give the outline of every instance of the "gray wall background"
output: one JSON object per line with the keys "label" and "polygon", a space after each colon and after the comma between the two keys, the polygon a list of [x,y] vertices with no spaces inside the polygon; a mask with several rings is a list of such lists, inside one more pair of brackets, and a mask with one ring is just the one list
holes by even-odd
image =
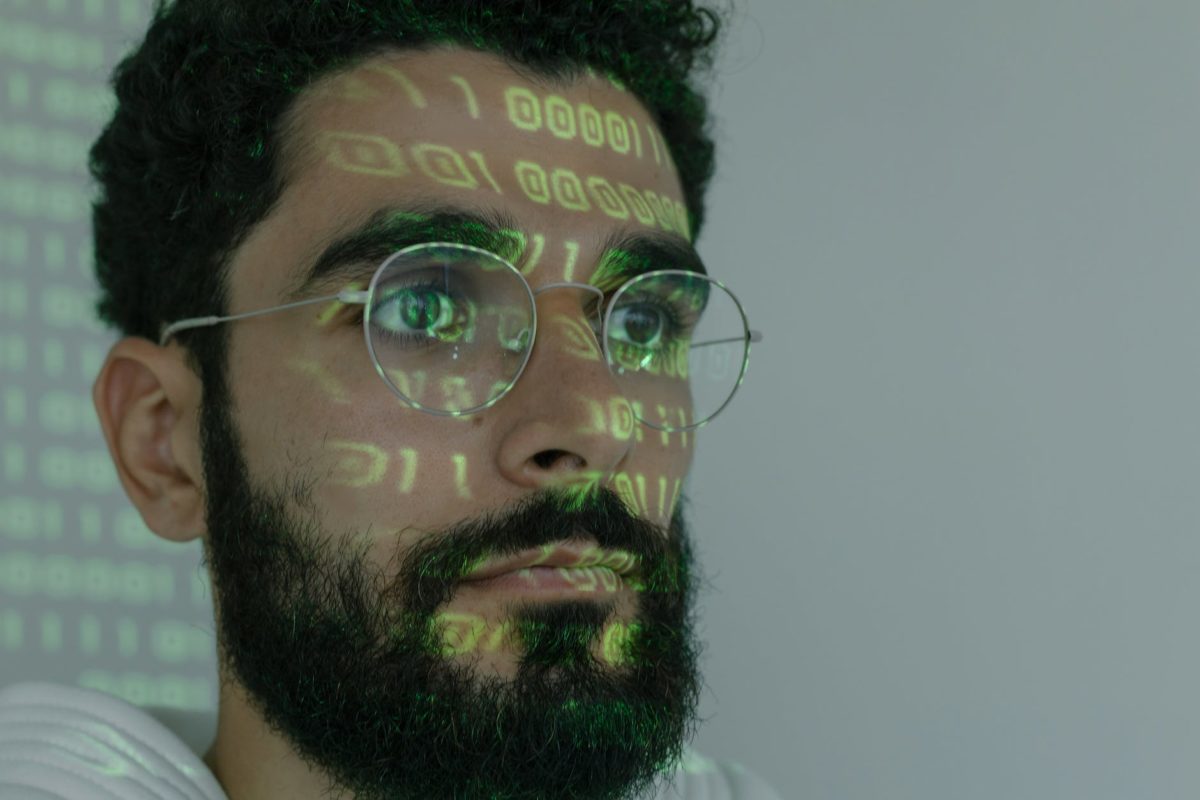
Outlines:
{"label": "gray wall background", "polygon": [[[896,0],[892,2],[740,0],[714,90],[721,152],[701,252],[765,334],[737,400],[701,437],[691,488],[700,553],[717,586],[702,602],[708,680],[699,750],[758,770],[788,798],[1194,798],[1200,791],[1200,657],[1195,622],[1200,596],[1195,476],[1200,475],[1200,387],[1196,358],[1200,189],[1200,5],[1182,0]],[[144,29],[148,3],[138,0],[0,1],[0,685],[33,677],[102,688],[146,705],[213,706],[216,688],[209,589],[198,569],[199,546],[168,546],[147,532],[117,483],[91,407],[89,386],[112,338],[93,321],[85,150],[107,114],[106,74]]]}

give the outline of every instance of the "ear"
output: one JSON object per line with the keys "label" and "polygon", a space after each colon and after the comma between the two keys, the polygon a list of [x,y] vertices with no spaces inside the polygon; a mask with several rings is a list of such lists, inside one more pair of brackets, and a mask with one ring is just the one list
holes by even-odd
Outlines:
{"label": "ear", "polygon": [[148,527],[164,539],[187,542],[206,533],[202,462],[200,456],[198,418],[203,385],[188,367],[178,346],[163,348],[144,338],[131,337],[120,340],[112,347],[93,385],[93,403],[120,481]]}

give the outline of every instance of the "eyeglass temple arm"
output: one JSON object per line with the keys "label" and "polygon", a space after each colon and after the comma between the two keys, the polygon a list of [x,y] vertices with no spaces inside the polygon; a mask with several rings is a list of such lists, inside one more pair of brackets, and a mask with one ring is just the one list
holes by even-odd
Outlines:
{"label": "eyeglass temple arm", "polygon": [[[210,316],[186,319],[164,327],[160,336],[160,346],[164,346],[173,334],[183,330],[209,326],[223,322],[253,317],[273,313],[295,307],[330,301],[335,299],[347,303],[366,303],[369,293],[364,291],[345,290],[336,295],[306,300],[275,307],[228,316]],[[691,344],[692,348],[728,342],[743,341],[742,336]],[[764,339],[761,331],[751,330],[748,337],[750,342],[760,342]]]}
{"label": "eyeglass temple arm", "polygon": [[704,342],[691,344],[690,347],[695,348],[714,344],[743,341],[748,338],[750,342],[761,342],[763,338],[762,332],[751,330],[748,337],[736,337],[718,340],[712,340]]}
{"label": "eyeglass temple arm", "polygon": [[350,304],[355,303],[362,304],[367,302],[368,291],[344,290],[338,294],[296,302],[284,305],[228,316],[210,316],[186,319],[164,327],[160,335],[160,346],[164,346],[174,333],[187,329],[211,326],[224,321],[230,321],[263,315],[297,307],[335,300]]}

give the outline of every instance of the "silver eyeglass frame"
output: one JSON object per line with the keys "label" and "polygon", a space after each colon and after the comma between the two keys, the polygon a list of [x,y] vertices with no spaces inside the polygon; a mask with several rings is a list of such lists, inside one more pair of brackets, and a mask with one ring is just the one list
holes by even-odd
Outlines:
{"label": "silver eyeglass frame", "polygon": [[[520,379],[532,353],[537,334],[537,317],[536,296],[549,289],[572,287],[595,292],[603,302],[604,292],[596,286],[577,282],[560,282],[543,285],[535,291],[516,267],[506,259],[489,250],[452,242],[429,242],[409,246],[396,251],[381,263],[374,273],[366,290],[345,289],[335,294],[227,316],[209,316],[184,319],[162,326],[159,343],[162,347],[179,331],[269,314],[289,309],[337,300],[347,305],[364,304],[363,325],[364,339],[376,371],[390,390],[409,406],[427,413],[439,416],[461,417],[489,408],[506,396]],[[499,262],[513,273],[525,288],[532,313],[532,334],[519,370],[504,390],[487,402],[467,410],[442,411],[426,407],[403,394],[386,375],[375,352],[370,333],[370,300],[380,277],[395,259],[421,249],[436,247],[450,247],[471,252]],[[681,432],[697,429],[709,423],[729,405],[744,379],[749,363],[750,343],[763,341],[763,333],[750,329],[747,316],[737,296],[717,279],[688,270],[665,269],[639,274],[622,284],[609,301],[602,323],[600,347],[611,375],[613,367],[607,345],[607,330],[616,300],[636,281],[653,276],[675,274],[706,280],[725,290],[734,301],[743,323],[747,345],[738,379],[733,390],[719,409],[702,422],[679,428],[660,426],[634,415],[641,423],[660,431]],[[743,341],[742,336],[692,344],[688,349],[712,344]]]}

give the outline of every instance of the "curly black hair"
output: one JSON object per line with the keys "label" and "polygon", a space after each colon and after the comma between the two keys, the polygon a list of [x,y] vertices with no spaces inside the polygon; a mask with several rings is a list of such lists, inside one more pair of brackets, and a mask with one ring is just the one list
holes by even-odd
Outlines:
{"label": "curly black hair", "polygon": [[[686,0],[179,0],[158,0],[144,41],[115,67],[111,80],[118,102],[113,116],[90,149],[89,168],[101,191],[92,206],[96,273],[102,291],[95,312],[108,327],[157,342],[163,323],[191,316],[227,314],[227,269],[233,253],[282,196],[294,125],[291,115],[298,93],[318,79],[352,67],[382,52],[455,44],[498,54],[514,67],[554,80],[571,80],[591,69],[619,80],[642,102],[661,129],[679,173],[693,232],[698,232],[704,219],[704,194],[715,167],[707,101],[692,81],[694,72],[712,67],[721,14]],[[179,332],[191,368],[207,382],[223,375],[227,340],[223,325]]]}

